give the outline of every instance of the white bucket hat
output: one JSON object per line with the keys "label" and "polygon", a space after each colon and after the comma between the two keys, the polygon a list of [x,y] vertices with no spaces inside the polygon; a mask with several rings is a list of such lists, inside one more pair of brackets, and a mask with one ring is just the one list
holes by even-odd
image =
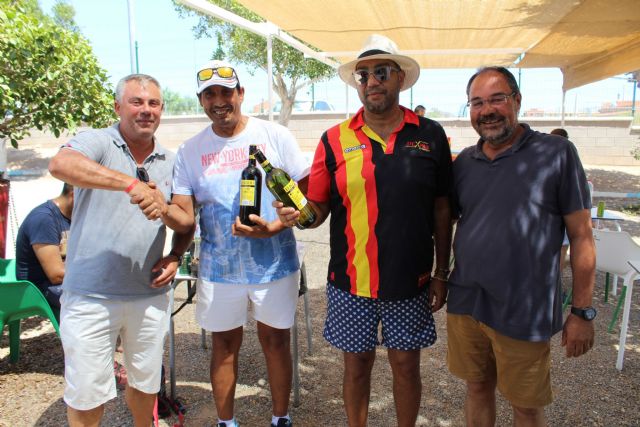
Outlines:
{"label": "white bucket hat", "polygon": [[372,34],[366,40],[356,59],[342,65],[338,69],[338,74],[343,81],[356,89],[357,87],[353,74],[358,63],[364,60],[375,59],[387,59],[395,62],[404,71],[405,75],[404,83],[400,90],[403,91],[412,87],[419,78],[420,70],[419,64],[413,59],[404,55],[400,55],[397,45],[393,41],[386,37],[378,34]]}

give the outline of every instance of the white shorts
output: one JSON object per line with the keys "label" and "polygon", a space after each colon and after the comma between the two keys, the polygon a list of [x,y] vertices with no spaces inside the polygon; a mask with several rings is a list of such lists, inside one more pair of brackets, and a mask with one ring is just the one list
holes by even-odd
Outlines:
{"label": "white shorts", "polygon": [[123,349],[123,360],[127,373],[127,379],[129,386],[148,394],[158,393],[160,387],[162,359],[164,347],[164,339],[168,331],[170,311],[169,304],[170,293],[129,301],[94,298],[64,290],[61,299],[60,332],[65,358],[65,382],[64,401],[72,408],[79,410],[89,410],[97,407],[117,396],[114,372],[114,356],[117,337],[120,335]]}
{"label": "white shorts", "polygon": [[242,326],[246,324],[249,301],[253,307],[253,316],[255,320],[277,329],[288,329],[293,326],[298,296],[300,271],[296,272],[283,278],[264,284],[230,284],[206,281],[199,278],[197,286],[196,320],[203,329],[213,332],[219,332],[231,330]]}

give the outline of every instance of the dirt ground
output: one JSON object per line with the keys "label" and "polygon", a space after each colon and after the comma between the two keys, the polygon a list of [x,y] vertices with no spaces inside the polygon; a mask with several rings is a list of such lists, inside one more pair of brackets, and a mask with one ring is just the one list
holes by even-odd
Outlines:
{"label": "dirt ground", "polygon": [[[640,335],[640,308],[636,297],[633,306],[623,372],[615,370],[619,329],[617,323],[612,333],[606,332],[617,297],[604,301],[604,274],[598,273],[594,304],[598,311],[596,326],[596,346],[586,355],[577,359],[565,359],[559,335],[552,340],[552,379],[555,401],[545,409],[550,426],[640,426]],[[0,426],[66,426],[65,406],[62,399],[64,362],[60,342],[49,322],[31,318],[23,322],[20,361],[15,364],[9,364],[7,332],[0,337]],[[313,343],[312,350],[307,346],[301,301],[298,313],[300,340],[301,404],[289,409],[296,426],[346,425],[341,393],[342,359],[340,352],[329,346],[322,337],[325,303],[324,289],[328,254],[328,229],[326,224],[318,229],[298,233],[298,238],[305,244]],[[177,394],[187,409],[185,426],[210,426],[216,419],[209,383],[209,351],[201,348],[200,330],[194,320],[195,304],[191,304],[175,316]],[[418,425],[429,426],[463,426],[464,383],[448,373],[446,365],[446,334],[444,309],[436,314],[438,342],[422,353],[423,394]],[[271,417],[270,401],[265,366],[257,339],[254,321],[247,325],[241,355],[235,413],[243,426],[267,426]],[[373,372],[369,426],[395,425],[391,377],[385,350],[379,349]],[[640,192],[640,171],[589,169],[588,174],[597,191]],[[119,392],[118,397],[106,405],[103,427],[130,426],[132,422],[124,403],[123,392]],[[640,218],[636,209],[635,215],[627,215],[622,227],[640,241]],[[510,406],[498,396],[498,426],[512,425]],[[632,200],[606,199],[607,208],[625,212]],[[186,287],[180,284],[175,295],[175,308],[186,298]],[[571,283],[570,272],[568,268],[562,277],[566,287]],[[162,419],[161,426],[173,426],[177,418]]]}

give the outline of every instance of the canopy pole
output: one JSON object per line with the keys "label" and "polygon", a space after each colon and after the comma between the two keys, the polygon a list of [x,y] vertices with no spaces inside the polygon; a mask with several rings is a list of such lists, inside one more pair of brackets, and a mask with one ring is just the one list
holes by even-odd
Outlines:
{"label": "canopy pole", "polygon": [[[266,38],[267,44],[267,64],[268,86],[268,92],[269,112],[268,117],[269,121],[273,121],[273,83],[273,73],[272,44],[272,36],[268,34]],[[282,115],[282,108],[280,113]]]}
{"label": "canopy pole", "polygon": [[565,123],[565,104],[566,92],[564,89],[562,92],[562,96],[561,115],[561,127],[563,127],[564,129]]}
{"label": "canopy pole", "polygon": [[345,83],[345,106],[346,104],[345,113],[345,118],[348,119],[349,117],[349,85]]}

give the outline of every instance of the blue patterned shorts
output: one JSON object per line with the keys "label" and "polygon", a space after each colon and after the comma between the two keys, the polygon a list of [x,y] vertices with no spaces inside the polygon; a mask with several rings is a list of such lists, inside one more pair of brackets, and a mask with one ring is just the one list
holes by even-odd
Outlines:
{"label": "blue patterned shorts", "polygon": [[[375,349],[377,345],[383,345],[388,348],[399,350],[415,350],[431,346],[437,339],[434,320],[430,309],[426,290],[415,298],[403,300],[383,301],[375,299],[357,296],[328,285],[327,290],[328,307],[323,336],[330,344],[345,352],[367,352]],[[378,328],[381,322],[382,341],[378,337]]]}

